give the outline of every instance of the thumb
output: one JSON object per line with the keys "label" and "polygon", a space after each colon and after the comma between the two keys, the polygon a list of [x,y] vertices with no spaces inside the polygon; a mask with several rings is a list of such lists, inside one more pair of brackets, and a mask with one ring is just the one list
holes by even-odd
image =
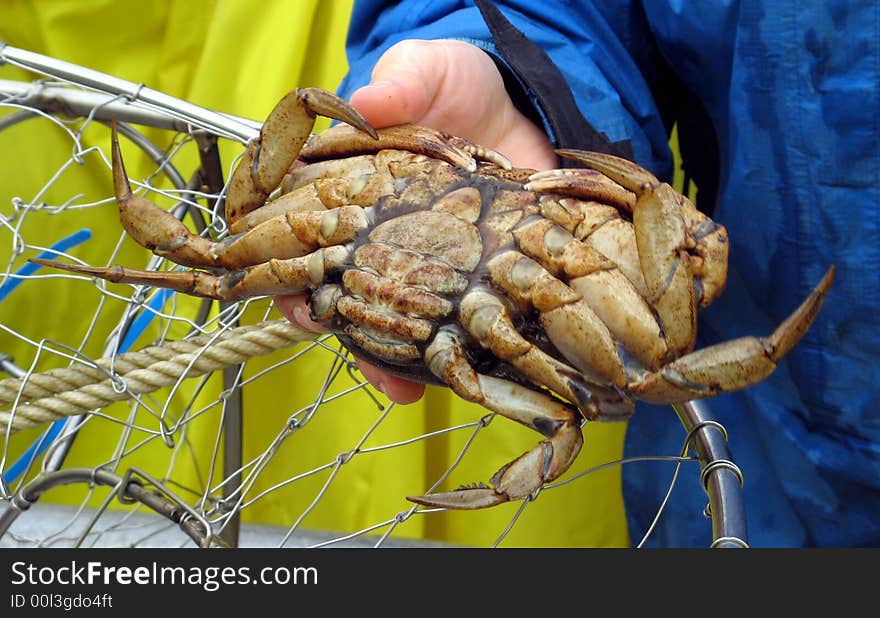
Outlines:
{"label": "thumb", "polygon": [[389,48],[378,61],[372,73],[372,82],[352,94],[351,103],[372,125],[378,128],[407,123],[419,124],[460,136],[480,145],[501,151],[517,166],[539,169],[548,169],[555,166],[556,159],[549,141],[544,133],[517,110],[506,91],[503,79],[494,62],[483,50],[469,43],[451,40],[405,40]]}
{"label": "thumb", "polygon": [[372,124],[378,128],[407,123],[424,124],[424,119],[435,100],[439,98],[441,104],[444,96],[437,97],[442,88],[446,72],[446,41],[405,40],[394,45],[382,55],[373,70],[370,84],[356,91],[351,98],[352,105]]}
{"label": "thumb", "polygon": [[371,83],[355,92],[351,98],[352,105],[377,127],[406,123],[421,124],[460,135],[472,139],[468,132],[475,127],[483,127],[485,120],[491,116],[488,109],[496,109],[507,98],[501,78],[492,60],[479,48],[459,41],[443,40],[405,40],[389,48],[378,61],[371,75]]}

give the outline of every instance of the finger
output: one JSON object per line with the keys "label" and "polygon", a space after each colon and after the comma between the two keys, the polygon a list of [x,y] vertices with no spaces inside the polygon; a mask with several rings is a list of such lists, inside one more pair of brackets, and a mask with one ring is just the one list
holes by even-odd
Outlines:
{"label": "finger", "polygon": [[352,95],[352,103],[371,123],[415,123],[450,132],[472,140],[495,130],[487,125],[497,120],[497,109],[506,97],[501,79],[491,59],[477,47],[460,41],[440,40],[404,40],[390,47],[380,58],[373,70],[370,84]]}
{"label": "finger", "polygon": [[[425,389],[424,385],[391,375],[356,357],[357,364],[366,379],[375,387],[386,395],[393,401],[399,404],[406,404],[414,402],[421,398]],[[326,328],[311,319],[307,303],[308,295],[301,294],[280,296],[274,297],[276,308],[291,322],[305,329],[320,332],[327,332]]]}
{"label": "finger", "polygon": [[395,79],[389,79],[373,82],[354,92],[351,98],[352,106],[358,110],[370,124],[377,128],[381,128],[408,123],[419,124],[425,113],[425,97],[421,91],[421,87],[417,86],[415,80],[407,80],[399,77]]}
{"label": "finger", "polygon": [[511,125],[511,129],[502,135],[497,142],[489,146],[503,154],[517,167],[528,168],[539,170],[549,170],[558,167],[558,161],[552,145],[543,130],[537,127],[517,110],[512,111],[519,117]]}
{"label": "finger", "polygon": [[[439,42],[408,40],[392,46],[380,58],[371,74],[371,83],[352,94],[351,103],[372,125],[378,128],[406,123],[425,124],[425,118],[443,83],[445,72],[445,56]],[[457,127],[448,127],[449,131],[455,131]],[[441,105],[445,97],[440,97]],[[425,69],[433,66],[433,70]]]}
{"label": "finger", "polygon": [[310,313],[307,303],[308,296],[304,294],[292,295],[276,296],[274,300],[276,308],[292,323],[305,329],[317,332],[327,332],[326,328],[320,324],[311,320]]}
{"label": "finger", "polygon": [[358,367],[366,379],[375,387],[396,403],[401,404],[413,403],[421,398],[425,390],[425,385],[398,377],[383,371],[363,360],[356,357]]}

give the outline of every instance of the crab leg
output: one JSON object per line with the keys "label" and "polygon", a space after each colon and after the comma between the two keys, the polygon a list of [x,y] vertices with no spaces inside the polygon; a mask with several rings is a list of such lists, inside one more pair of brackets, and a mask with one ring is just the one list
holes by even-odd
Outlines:
{"label": "crab leg", "polygon": [[116,283],[136,284],[160,287],[191,295],[229,301],[240,300],[262,295],[296,294],[317,288],[323,281],[326,272],[340,268],[348,258],[349,251],[340,245],[314,251],[310,255],[287,259],[275,259],[247,268],[217,275],[195,270],[177,271],[154,271],[133,269],[119,266],[107,267],[95,267],[34,258],[28,261],[51,267],[100,278]]}
{"label": "crab leg", "polygon": [[[294,169],[286,175],[281,187],[281,195],[237,220],[228,227],[232,233],[238,233],[248,230],[269,219],[288,212],[326,210],[354,204],[365,206],[373,204],[382,196],[393,192],[393,183],[389,178],[385,183],[381,183],[388,174],[377,173],[373,154],[349,159],[324,162]],[[386,185],[375,191],[365,191],[368,185],[381,184]],[[326,167],[324,176],[318,175],[312,168]],[[299,170],[309,170],[311,174],[298,174]],[[295,182],[305,176],[305,181],[298,183]]]}
{"label": "crab leg", "polygon": [[300,154],[301,159],[311,161],[308,165],[295,166],[288,170],[281,185],[283,195],[248,213],[235,217],[228,222],[233,233],[243,231],[273,216],[289,210],[323,210],[348,204],[365,205],[375,204],[379,198],[395,192],[395,174],[390,167],[400,170],[400,163],[412,161],[415,155],[440,159],[455,166],[474,171],[478,160],[491,162],[505,170],[512,169],[510,162],[499,153],[472,143],[467,140],[423,127],[404,125],[377,130],[378,139],[373,139],[363,132],[346,125],[337,125],[309,139]]}
{"label": "crab leg", "polygon": [[688,235],[687,227],[676,193],[668,184],[659,182],[650,172],[625,159],[595,152],[563,150],[557,154],[577,160],[602,173],[637,195],[636,203],[633,209],[633,219],[640,262],[645,278],[649,301],[656,311],[671,353],[677,356],[692,350],[696,335],[696,294],[688,249],[695,248],[694,239]]}
{"label": "crab leg", "polygon": [[360,206],[348,206],[325,211],[285,212],[269,219],[249,230],[216,242],[193,233],[177,218],[145,198],[133,195],[124,168],[114,125],[112,151],[114,181],[122,225],[134,240],[157,255],[167,258],[179,265],[200,268],[221,267],[235,269],[258,264],[272,258],[282,259],[304,255],[321,246],[328,246],[352,240],[367,224],[365,213]]}
{"label": "crab leg", "polygon": [[459,509],[475,509],[489,507],[511,500],[525,498],[564,473],[575,459],[583,443],[577,411],[559,400],[510,381],[476,373],[466,359],[459,336],[449,328],[441,328],[426,351],[425,359],[430,370],[448,385],[456,394],[535,430],[548,438],[495,473],[491,481],[495,488],[483,485],[464,487],[454,491],[423,496],[409,496],[409,500],[425,506]]}
{"label": "crab leg", "polygon": [[[612,385],[626,382],[613,342],[607,330],[574,291],[533,287],[536,297],[541,296],[535,307],[541,314],[541,320],[545,330],[563,354],[577,369],[557,360],[523,337],[516,329],[505,305],[495,294],[487,290],[474,289],[462,298],[459,311],[459,321],[468,333],[498,358],[508,363],[535,382],[548,388],[579,407],[587,419],[627,418],[633,412],[631,403],[620,398],[613,390]],[[497,269],[498,259],[489,263],[490,272]],[[504,282],[493,275],[493,282],[503,286]],[[517,258],[515,251],[504,254]],[[550,304],[542,305],[542,299]],[[518,257],[531,262],[523,256]]]}
{"label": "crab leg", "polygon": [[411,160],[414,155],[410,152],[394,150],[382,150],[377,153],[323,161],[295,166],[286,174],[281,185],[281,195],[257,209],[250,212],[230,225],[230,231],[237,233],[251,228],[273,217],[286,212],[316,210],[327,210],[347,205],[371,206],[377,203],[381,197],[395,193],[396,187],[396,178],[389,168],[399,162]]}
{"label": "crab leg", "polygon": [[[588,169],[567,168],[542,171],[531,175],[525,189],[531,191],[547,193],[559,193],[563,195],[597,200],[605,204],[610,204],[622,211],[632,213],[637,197],[630,191],[596,170]],[[556,151],[561,154],[569,151]]]}
{"label": "crab leg", "polygon": [[[645,169],[625,159],[600,153],[574,150],[557,150],[560,156],[576,160],[590,166],[594,170],[565,170],[541,172],[531,177],[528,187],[538,190],[547,189],[555,181],[558,189],[563,187],[570,188],[569,194],[600,199],[632,213],[638,236],[640,226],[643,238],[637,241],[641,251],[650,251],[659,257],[667,256],[676,249],[686,249],[690,255],[690,269],[701,281],[699,304],[704,308],[710,305],[722,292],[726,281],[729,245],[726,229],[706,216],[685,196],[675,191],[666,183],[661,183]],[[620,185],[617,190],[611,190],[600,182],[582,179],[575,183],[565,184],[565,174],[578,174],[584,176],[597,170]],[[636,221],[635,207],[646,196],[641,215],[641,227]],[[679,226],[679,216],[684,226],[684,238],[678,230],[664,230],[665,225]],[[619,192],[633,192],[639,199],[634,204],[625,199]],[[654,196],[661,201],[661,206],[651,204]],[[672,235],[672,239],[663,239],[663,233]],[[669,269],[669,264],[665,263],[659,270]],[[657,276],[648,270],[645,277]]]}
{"label": "crab leg", "polygon": [[757,383],[765,378],[775,370],[777,362],[800,340],[812,323],[822,304],[833,281],[835,270],[833,265],[802,304],[768,337],[747,337],[725,342],[701,349],[676,360],[628,387],[641,399],[656,403],[672,403],[707,397],[723,392],[739,390]]}
{"label": "crab leg", "polygon": [[302,149],[301,157],[306,161],[346,157],[362,154],[374,153],[384,149],[402,150],[442,160],[469,171],[475,171],[477,167],[476,159],[491,162],[504,169],[511,169],[512,165],[504,156],[497,152],[474,144],[463,138],[457,137],[425,127],[407,124],[381,129],[377,132],[378,140],[370,140],[361,132],[353,130],[351,126],[337,125],[311,138]]}
{"label": "crab leg", "polygon": [[[537,217],[517,227],[513,232],[519,250],[539,263],[553,276],[565,281],[571,289],[578,293],[606,326],[617,341],[646,368],[657,369],[666,360],[667,348],[659,326],[648,305],[635,287],[613,262],[590,246],[580,241],[569,232],[550,220]],[[522,293],[534,286],[538,271],[509,258],[506,264],[498,263],[495,269],[503,269],[492,276],[500,281],[506,281],[505,288],[523,288]],[[535,273],[529,278],[522,277],[531,270]]]}
{"label": "crab leg", "polygon": [[199,267],[211,264],[210,252],[213,245],[213,241],[193,233],[176,217],[145,198],[133,195],[121,154],[115,120],[111,125],[111,154],[114,185],[121,223],[128,234],[138,243],[159,256],[167,257],[179,265]]}
{"label": "crab leg", "polygon": [[[501,287],[515,300],[537,310],[544,330],[565,358],[582,374],[600,384],[624,386],[626,381],[616,349],[616,343],[607,328],[576,292],[554,277],[535,261],[515,251],[507,251],[491,259],[487,266],[493,283]],[[472,291],[462,299],[460,311],[461,320],[467,330],[498,356],[527,372],[535,372],[535,361],[528,357],[544,353],[523,338],[516,329],[504,305],[493,293]],[[540,381],[565,397],[566,391],[557,390],[555,382]]]}
{"label": "crab leg", "polygon": [[257,264],[272,259],[283,259],[305,255],[320,247],[327,247],[352,241],[368,224],[366,213],[360,206],[345,206],[327,211],[290,211],[272,218],[243,233],[229,237],[212,245],[209,252],[210,265],[234,269]]}
{"label": "crab leg", "polygon": [[[287,170],[295,160],[313,125],[316,113],[348,122],[375,138],[375,132],[354,109],[333,94],[317,89],[297,89],[283,98],[263,125],[260,138],[251,144],[246,154],[233,173],[227,195],[227,219],[230,223],[263,203],[271,191],[278,186]],[[246,263],[231,264],[220,257],[217,250],[227,247],[232,243],[217,245],[210,240],[193,233],[171,214],[146,199],[132,194],[121,155],[115,124],[112,133],[112,156],[114,183],[122,225],[134,240],[148,249],[181,265],[196,267],[227,266],[241,266],[258,263],[262,259],[253,259]]]}

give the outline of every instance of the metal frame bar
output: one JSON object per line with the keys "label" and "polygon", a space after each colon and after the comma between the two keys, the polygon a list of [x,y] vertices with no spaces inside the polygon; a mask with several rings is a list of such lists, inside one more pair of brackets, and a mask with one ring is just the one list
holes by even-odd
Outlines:
{"label": "metal frame bar", "polygon": [[692,401],[672,406],[688,433],[689,442],[696,452],[701,464],[701,479],[709,499],[708,514],[712,518],[713,538],[712,547],[727,548],[748,548],[745,508],[742,490],[743,476],[739,468],[735,465],[727,443],[727,435],[722,425],[713,420],[707,405],[702,401]]}
{"label": "metal frame bar", "polygon": [[[126,100],[143,114],[144,123],[153,126],[148,120],[165,115],[164,124],[172,123],[169,128],[174,128],[173,119],[205,130],[214,134],[247,143],[257,137],[263,123],[214,111],[136,83],[121,79],[111,75],[19,48],[0,42],[0,64],[11,64],[50,77],[108,94],[119,102]],[[81,107],[90,102],[87,95],[78,100],[74,99],[73,105]],[[93,110],[102,108],[101,101],[93,101],[86,115]],[[45,98],[51,89],[39,94]]]}

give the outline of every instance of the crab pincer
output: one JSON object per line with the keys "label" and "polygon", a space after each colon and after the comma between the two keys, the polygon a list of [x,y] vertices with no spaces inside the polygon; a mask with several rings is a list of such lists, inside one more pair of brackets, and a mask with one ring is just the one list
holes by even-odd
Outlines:
{"label": "crab pincer", "polygon": [[231,177],[226,204],[226,221],[230,225],[249,212],[263,205],[271,192],[279,186],[285,174],[298,157],[301,150],[311,133],[317,115],[340,120],[377,140],[378,136],[375,130],[353,107],[333,93],[317,88],[301,88],[288,93],[274,108],[264,123],[258,139],[251,144]]}

